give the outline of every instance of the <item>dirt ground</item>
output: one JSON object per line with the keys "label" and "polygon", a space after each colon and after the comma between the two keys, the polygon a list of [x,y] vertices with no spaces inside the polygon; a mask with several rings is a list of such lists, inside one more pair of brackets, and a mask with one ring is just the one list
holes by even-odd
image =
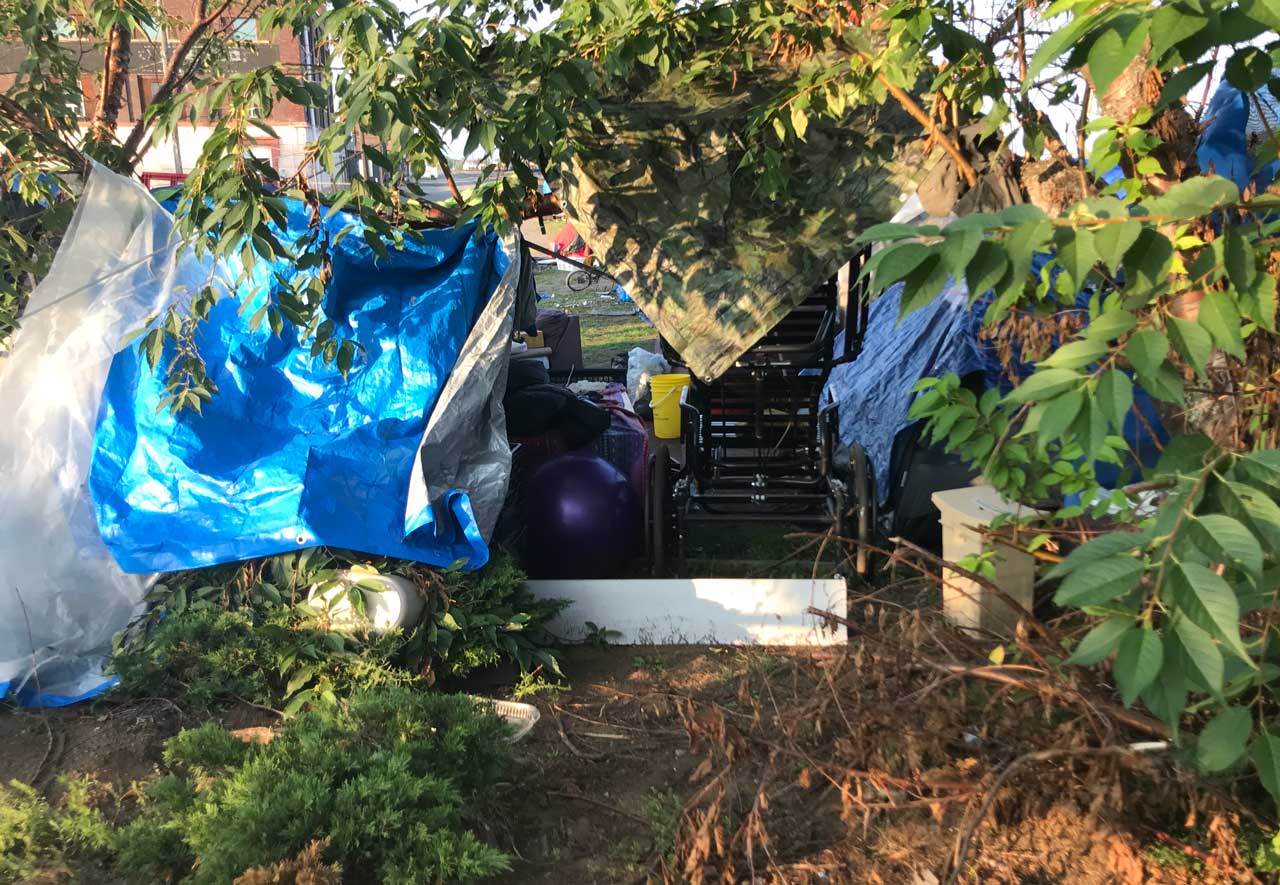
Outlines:
{"label": "dirt ground", "polygon": [[[780,695],[788,678],[788,655],[807,655],[819,669],[842,652],[690,647],[574,647],[564,657],[564,688],[543,690],[528,699],[539,707],[542,720],[515,747],[512,775],[502,794],[503,815],[480,824],[484,837],[513,856],[514,869],[500,883],[639,883],[649,881],[690,881],[689,871],[676,868],[673,853],[681,808],[707,778],[703,752],[688,737],[686,716],[699,709],[746,710],[743,677],[747,670],[778,673]],[[971,852],[965,882],[1041,883],[1239,882],[1213,875],[1212,869],[1178,857],[1177,841],[1161,855],[1150,850],[1150,834],[1083,811],[1077,798],[1052,796],[992,812],[999,827],[984,827]],[[881,883],[911,885],[938,883],[961,815],[927,808],[849,819],[831,799],[805,787],[803,775],[794,783],[774,783],[769,790],[779,808],[811,807],[811,813],[787,814],[785,825],[771,828],[771,871],[759,870],[755,881],[797,883]],[[0,713],[0,779],[32,780],[52,793],[56,774],[89,773],[123,791],[159,771],[163,740],[195,721],[174,702],[144,699],[117,706],[101,704],[57,711]],[[227,711],[219,720],[230,729],[270,724],[271,715],[244,705]],[[470,679],[466,690],[500,695],[511,685],[509,672]],[[79,881],[106,882],[101,873],[86,873]]]}

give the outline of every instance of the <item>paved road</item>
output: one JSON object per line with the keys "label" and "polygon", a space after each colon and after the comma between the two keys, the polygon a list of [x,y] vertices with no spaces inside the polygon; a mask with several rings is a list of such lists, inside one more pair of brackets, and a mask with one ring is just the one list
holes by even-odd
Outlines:
{"label": "paved road", "polygon": [[[435,202],[445,202],[452,196],[446,179],[442,176],[438,179],[424,179],[420,184],[428,200]],[[455,181],[464,195],[468,193],[476,183],[479,177],[477,173],[471,172],[456,172],[454,176]]]}

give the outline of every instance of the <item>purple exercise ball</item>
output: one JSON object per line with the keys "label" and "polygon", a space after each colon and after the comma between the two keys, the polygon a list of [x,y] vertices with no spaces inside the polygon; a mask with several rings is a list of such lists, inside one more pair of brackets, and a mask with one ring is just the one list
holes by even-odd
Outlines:
{"label": "purple exercise ball", "polygon": [[526,526],[525,545],[526,569],[531,577],[548,579],[613,577],[620,575],[630,554],[641,539],[641,506],[632,486],[619,470],[601,458],[582,454],[566,454],[545,463],[536,470],[524,489]]}

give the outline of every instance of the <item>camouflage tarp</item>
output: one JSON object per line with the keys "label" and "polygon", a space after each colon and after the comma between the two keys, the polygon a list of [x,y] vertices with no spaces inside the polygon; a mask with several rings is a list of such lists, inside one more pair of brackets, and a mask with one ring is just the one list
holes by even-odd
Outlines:
{"label": "camouflage tarp", "polygon": [[587,243],[699,377],[713,380],[851,256],[853,239],[870,225],[890,219],[924,167],[919,126],[892,100],[879,109],[854,110],[838,125],[813,122],[790,170],[790,192],[783,200],[764,199],[753,182],[733,177],[745,151],[739,136],[747,109],[769,86],[756,68],[757,95],[716,86],[682,84],[674,75],[635,95],[607,100],[591,131],[570,133],[578,151],[571,168],[565,171],[565,200],[569,213]]}

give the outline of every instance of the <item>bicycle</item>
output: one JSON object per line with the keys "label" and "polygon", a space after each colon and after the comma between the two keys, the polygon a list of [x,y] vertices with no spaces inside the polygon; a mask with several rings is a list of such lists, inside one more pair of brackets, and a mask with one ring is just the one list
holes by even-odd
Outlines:
{"label": "bicycle", "polygon": [[599,281],[603,279],[607,281],[607,289],[611,290],[614,282],[603,272],[590,269],[579,269],[570,273],[567,279],[567,284],[570,290],[576,292],[582,292],[590,289],[594,290]]}

